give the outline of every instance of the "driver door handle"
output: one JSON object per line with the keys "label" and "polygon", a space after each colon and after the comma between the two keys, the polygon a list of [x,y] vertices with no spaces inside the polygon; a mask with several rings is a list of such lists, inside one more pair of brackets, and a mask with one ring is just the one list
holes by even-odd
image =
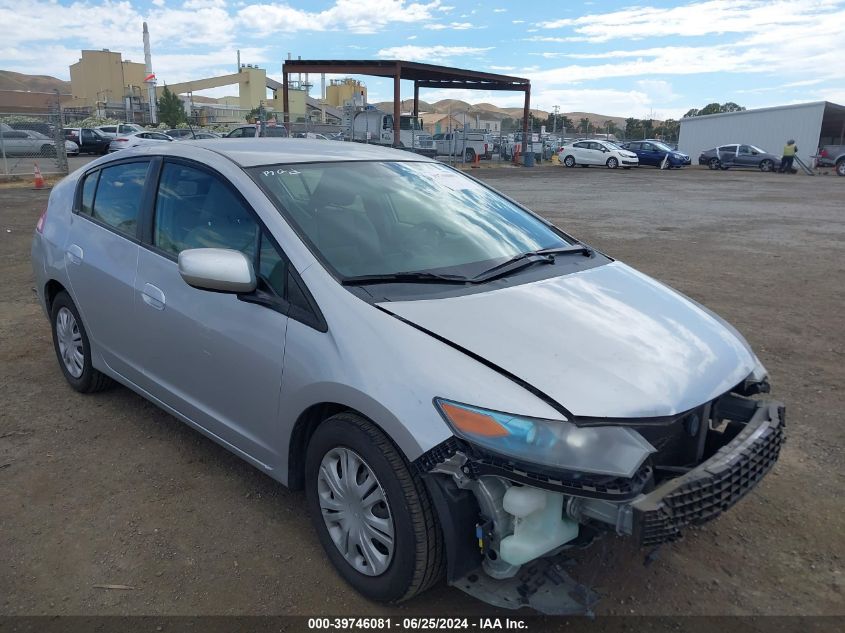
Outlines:
{"label": "driver door handle", "polygon": [[142,299],[146,304],[158,310],[163,310],[165,306],[165,295],[161,289],[151,284],[146,283],[141,293]]}

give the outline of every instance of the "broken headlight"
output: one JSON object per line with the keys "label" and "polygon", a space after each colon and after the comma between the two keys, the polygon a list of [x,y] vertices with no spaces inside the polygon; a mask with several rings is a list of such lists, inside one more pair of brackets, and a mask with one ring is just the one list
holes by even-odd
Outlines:
{"label": "broken headlight", "polygon": [[619,426],[601,426],[579,427],[567,421],[531,418],[484,409],[441,399],[435,399],[436,406],[456,435],[481,448],[523,463],[540,465],[549,468],[626,477],[631,477],[650,453],[656,451],[642,436],[630,428]]}

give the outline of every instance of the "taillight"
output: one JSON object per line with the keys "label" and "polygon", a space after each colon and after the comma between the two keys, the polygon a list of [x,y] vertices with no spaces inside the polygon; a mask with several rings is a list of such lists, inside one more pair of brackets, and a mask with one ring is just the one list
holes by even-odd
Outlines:
{"label": "taillight", "polygon": [[823,158],[827,158],[828,157],[828,153],[826,149],[822,149],[819,153],[819,156]]}
{"label": "taillight", "polygon": [[42,234],[47,212],[47,208],[45,208],[38,220],[36,226],[36,231],[40,234]]}
{"label": "taillight", "polygon": [[126,142],[130,139],[124,138],[116,138],[115,141],[118,142]]}

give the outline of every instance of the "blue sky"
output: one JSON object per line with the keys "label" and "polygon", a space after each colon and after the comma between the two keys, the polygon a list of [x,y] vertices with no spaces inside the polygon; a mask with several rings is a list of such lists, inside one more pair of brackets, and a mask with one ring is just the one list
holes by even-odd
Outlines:
{"label": "blue sky", "polygon": [[[160,81],[174,82],[234,72],[237,49],[241,49],[242,62],[262,65],[272,77],[280,78],[282,62],[289,52],[304,59],[402,58],[530,77],[532,81],[532,106],[548,110],[558,104],[562,112],[587,111],[610,115],[667,118],[714,101],[734,101],[749,108],[826,99],[845,104],[845,64],[842,59],[845,24],[845,0],[706,0],[698,2],[621,1],[605,0],[601,2],[478,0],[291,0],[252,2],[237,0],[0,0],[0,69],[69,78],[68,65],[76,61],[82,48],[106,48],[124,52],[124,59],[143,61],[141,22],[147,19],[151,30],[154,69]],[[507,106],[521,106],[520,94],[421,90],[421,98],[429,102],[448,97]],[[385,80],[365,77],[371,101],[392,99],[392,86]],[[403,81],[403,98],[412,97],[412,84]],[[203,93],[220,97],[233,91],[222,89]]]}

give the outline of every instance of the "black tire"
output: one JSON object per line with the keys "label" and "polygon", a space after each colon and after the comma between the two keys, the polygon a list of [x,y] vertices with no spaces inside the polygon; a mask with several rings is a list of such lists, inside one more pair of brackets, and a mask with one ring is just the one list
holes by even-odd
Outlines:
{"label": "black tire", "polygon": [[464,157],[466,162],[474,162],[475,158],[476,155],[474,150],[468,147],[465,151],[465,157]]}
{"label": "black tire", "polygon": [[709,169],[714,170],[718,169],[720,166],[720,162],[718,158],[713,157],[709,159],[708,164]]}
{"label": "black tire", "polygon": [[563,162],[566,167],[571,168],[575,166],[576,164],[575,160],[573,156],[570,155],[565,157]]}
{"label": "black tire", "polygon": [[836,165],[835,169],[838,176],[845,176],[845,159],[840,159],[836,164]]}
{"label": "black tire", "polygon": [[770,172],[774,171],[774,164],[772,160],[768,159],[764,159],[759,163],[759,167],[760,171],[765,172]]}
{"label": "black tire", "polygon": [[619,160],[614,157],[609,157],[606,162],[606,166],[610,169],[617,169],[619,165]]}
{"label": "black tire", "polygon": [[[329,558],[342,577],[359,592],[369,599],[380,602],[396,603],[404,601],[429,588],[442,578],[445,568],[445,550],[439,522],[424,483],[392,443],[376,426],[360,415],[344,412],[331,417],[318,426],[309,442],[306,453],[305,480],[307,507],[321,543]],[[393,557],[385,572],[376,576],[368,576],[354,569],[337,549],[323,520],[318,491],[318,477],[321,463],[325,455],[336,448],[345,448],[354,451],[374,473],[383,488],[394,524],[395,546]]]}
{"label": "black tire", "polygon": [[[75,304],[66,292],[62,291],[57,294],[51,305],[51,325],[53,342],[59,366],[66,380],[73,389],[81,393],[93,393],[101,391],[113,385],[113,380],[93,367],[91,361],[90,343],[85,328]],[[68,370],[61,355],[57,330],[57,318],[62,308],[69,310],[75,319],[81,338],[83,350],[83,363],[82,374],[78,377],[74,377]]]}

